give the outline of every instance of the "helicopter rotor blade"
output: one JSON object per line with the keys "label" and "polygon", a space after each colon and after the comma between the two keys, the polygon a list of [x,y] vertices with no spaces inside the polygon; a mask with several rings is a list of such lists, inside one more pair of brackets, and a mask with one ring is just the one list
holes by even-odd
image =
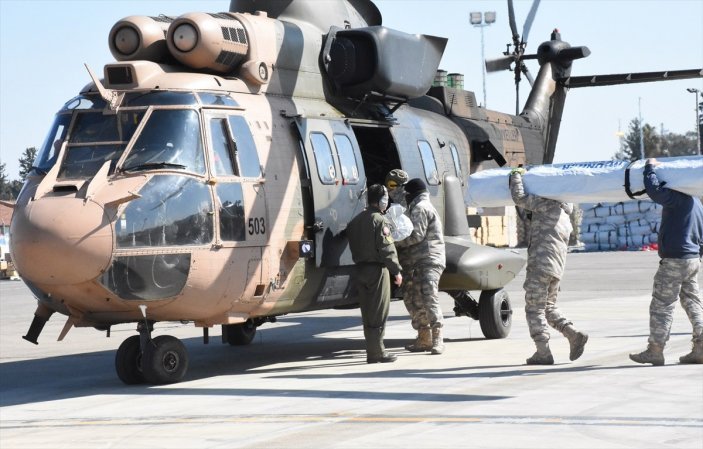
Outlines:
{"label": "helicopter rotor blade", "polygon": [[485,61],[486,72],[490,73],[498,71],[509,70],[512,63],[516,58],[512,55],[505,56]]}
{"label": "helicopter rotor blade", "polygon": [[534,0],[531,7],[523,27],[522,40],[523,42],[527,42],[529,33],[537,11],[540,1],[541,0]]}
{"label": "helicopter rotor blade", "polygon": [[518,35],[514,9],[513,2],[512,0],[508,0],[508,4],[509,22],[512,33],[513,42],[516,48],[518,47],[520,40]]}

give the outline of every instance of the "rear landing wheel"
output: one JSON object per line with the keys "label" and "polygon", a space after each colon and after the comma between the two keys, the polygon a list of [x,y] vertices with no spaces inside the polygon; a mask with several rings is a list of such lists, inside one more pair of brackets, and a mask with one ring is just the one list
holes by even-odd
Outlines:
{"label": "rear landing wheel", "polygon": [[251,319],[250,319],[245,322],[240,324],[222,325],[222,333],[223,341],[233,346],[242,346],[250,344],[253,340],[255,338],[257,327]]}
{"label": "rear landing wheel", "polygon": [[482,332],[487,339],[497,339],[507,337],[510,331],[512,322],[512,310],[510,300],[507,292],[503,289],[481,291],[479,299],[479,320]]}
{"label": "rear landing wheel", "polygon": [[188,367],[188,357],[186,349],[182,342],[173,336],[163,335],[155,338],[147,344],[142,357],[142,364],[144,376],[149,383],[156,384],[167,384],[180,382],[184,376]]}

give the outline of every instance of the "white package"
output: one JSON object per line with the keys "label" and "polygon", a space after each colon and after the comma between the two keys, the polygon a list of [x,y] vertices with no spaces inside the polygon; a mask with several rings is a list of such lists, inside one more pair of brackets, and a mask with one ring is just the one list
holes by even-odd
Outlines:
{"label": "white package", "polygon": [[[643,175],[645,160],[637,160],[630,165],[630,161],[613,160],[611,161],[554,164],[528,167],[528,171],[523,176],[524,189],[529,193],[561,201],[576,203],[631,201],[624,188],[626,171],[629,167],[630,191],[634,193],[644,190]],[[464,200],[469,207],[492,207],[513,205],[508,183],[510,168],[497,168],[478,172],[470,175]],[[666,187],[694,196],[703,197],[703,156],[685,156],[656,159],[660,164],[654,168],[660,181],[666,181]],[[636,198],[649,199],[644,193]]]}

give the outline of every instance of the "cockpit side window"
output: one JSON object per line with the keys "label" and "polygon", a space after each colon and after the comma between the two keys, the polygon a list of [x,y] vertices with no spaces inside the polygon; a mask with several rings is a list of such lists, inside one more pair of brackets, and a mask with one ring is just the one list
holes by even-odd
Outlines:
{"label": "cockpit side window", "polygon": [[210,128],[213,150],[213,170],[216,176],[233,176],[237,174],[235,171],[235,164],[233,163],[232,152],[229,144],[230,140],[227,128],[227,121],[222,118],[214,118],[210,120]]}
{"label": "cockpit side window", "polygon": [[40,150],[35,159],[34,165],[34,169],[44,174],[52,168],[56,162],[60,149],[66,138],[71,119],[71,114],[58,114],[55,118],[54,122]]}
{"label": "cockpit side window", "polygon": [[236,157],[239,167],[239,176],[246,177],[257,178],[261,176],[261,168],[255,144],[249,127],[244,118],[240,116],[230,116],[229,121],[235,148]]}
{"label": "cockpit side window", "polygon": [[178,168],[201,174],[205,173],[204,155],[201,137],[199,115],[194,109],[165,109],[153,111],[123,164],[122,171],[133,171],[157,168]]}

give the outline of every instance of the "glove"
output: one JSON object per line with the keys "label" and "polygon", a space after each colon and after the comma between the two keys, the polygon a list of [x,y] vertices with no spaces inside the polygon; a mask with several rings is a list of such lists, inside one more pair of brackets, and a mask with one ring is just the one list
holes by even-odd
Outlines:
{"label": "glove", "polygon": [[524,168],[520,167],[515,167],[511,169],[510,174],[511,175],[515,174],[516,173],[523,175],[527,172],[526,171]]}

